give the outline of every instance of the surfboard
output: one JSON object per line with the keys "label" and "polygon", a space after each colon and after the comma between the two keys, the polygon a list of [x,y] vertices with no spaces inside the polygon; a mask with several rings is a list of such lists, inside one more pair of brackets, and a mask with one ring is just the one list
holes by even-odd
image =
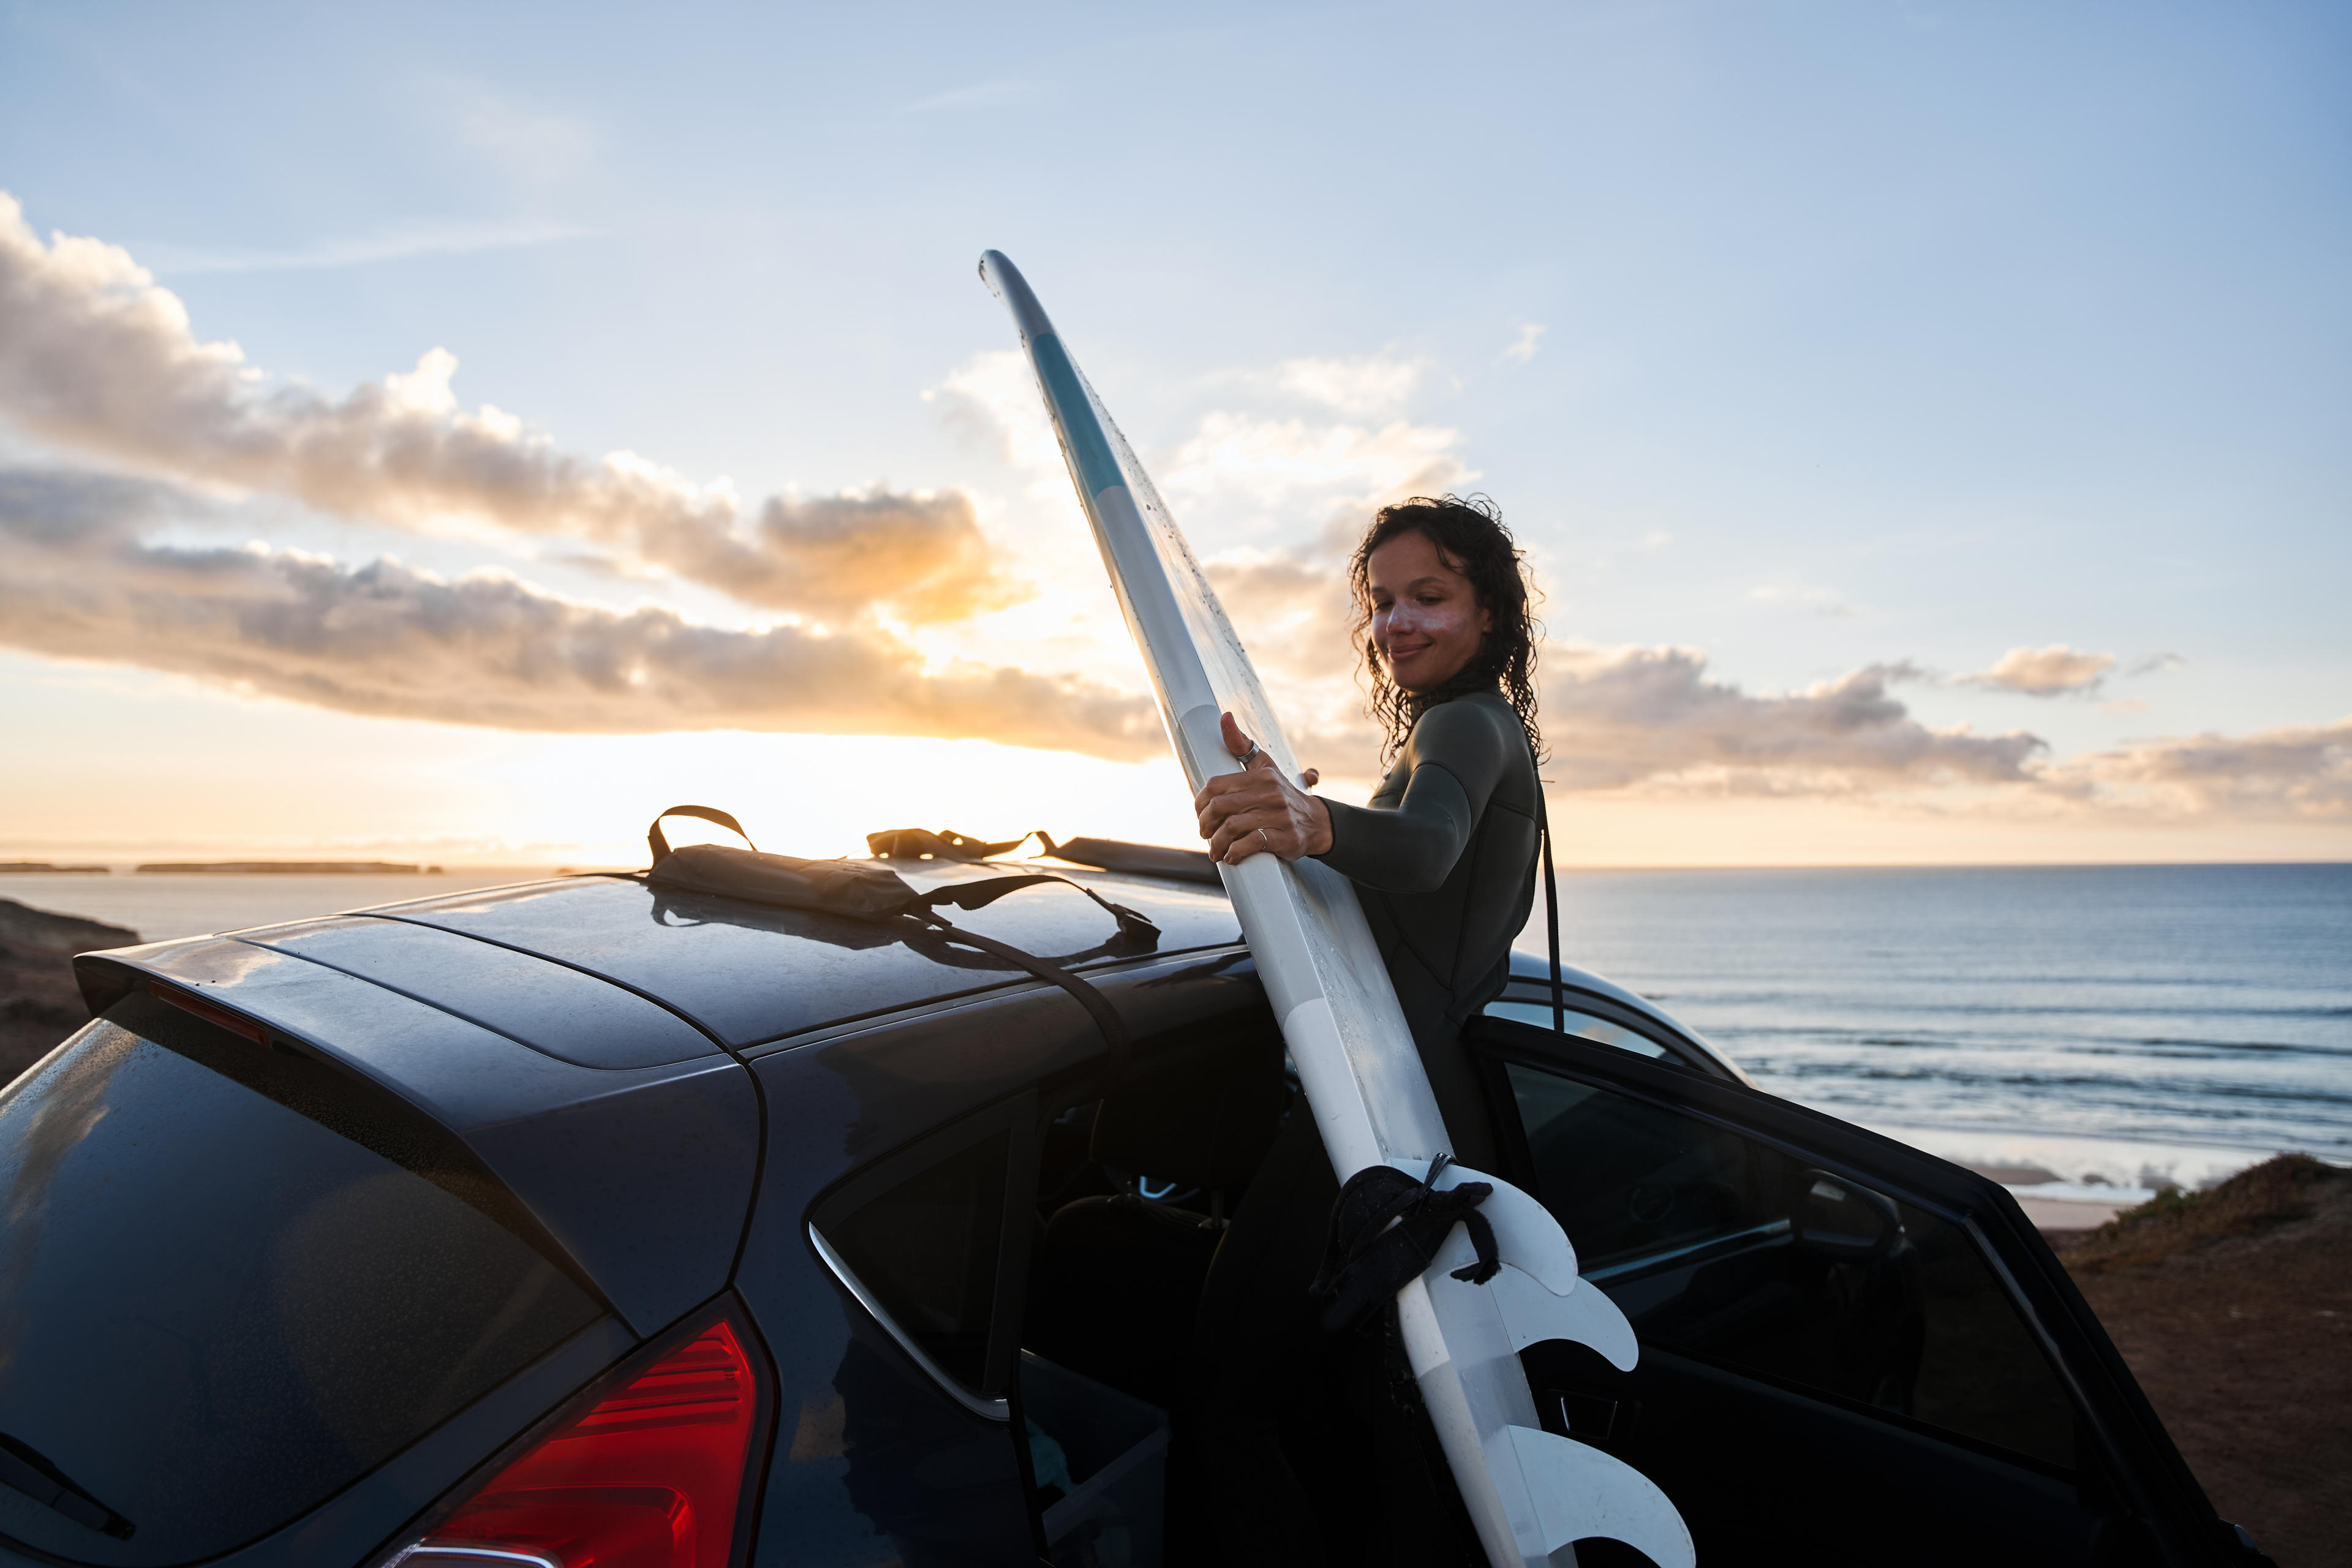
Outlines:
{"label": "surfboard", "polygon": [[[1502,1179],[1448,1163],[1433,1179],[1439,1189],[1473,1180],[1495,1184],[1480,1210],[1492,1223],[1503,1268],[1483,1287],[1450,1277],[1475,1257],[1466,1228],[1457,1226],[1432,1268],[1401,1289],[1396,1301],[1404,1347],[1449,1465],[1493,1568],[1566,1568],[1577,1540],[1609,1537],[1633,1546],[1664,1568],[1695,1565],[1691,1537],[1670,1500],[1640,1472],[1600,1449],[1543,1430],[1517,1352],[1542,1340],[1584,1342],[1626,1371],[1639,1350],[1623,1315],[1599,1289],[1580,1283],[1570,1241],[1544,1205]],[[1160,713],[1190,787],[1240,767],[1221,740],[1220,715],[1228,710],[1293,781],[1300,768],[1268,699],[1208,579],[1140,464],[1012,261],[992,249],[981,258],[981,278],[1010,309],[1126,622],[1149,671]],[[1383,1163],[1424,1181],[1448,1144],[1435,1100],[1351,882],[1318,862],[1260,854],[1219,868],[1339,1178]]]}

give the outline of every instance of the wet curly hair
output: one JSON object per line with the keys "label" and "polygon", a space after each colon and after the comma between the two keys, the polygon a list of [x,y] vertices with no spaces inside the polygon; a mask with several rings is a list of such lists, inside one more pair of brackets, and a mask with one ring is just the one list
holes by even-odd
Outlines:
{"label": "wet curly hair", "polygon": [[[1370,688],[1367,712],[1383,730],[1382,766],[1393,761],[1419,715],[1440,703],[1477,691],[1497,689],[1518,716],[1538,762],[1546,756],[1538,721],[1535,671],[1540,626],[1530,613],[1535,595],[1524,558],[1494,501],[1484,495],[1415,497],[1384,507],[1377,513],[1349,561],[1349,579],[1355,604],[1350,637],[1363,662]],[[1371,639],[1372,604],[1368,578],[1370,558],[1381,545],[1414,531],[1428,537],[1448,565],[1470,580],[1478,607],[1490,613],[1493,624],[1468,665],[1439,689],[1420,694],[1395,686]]]}

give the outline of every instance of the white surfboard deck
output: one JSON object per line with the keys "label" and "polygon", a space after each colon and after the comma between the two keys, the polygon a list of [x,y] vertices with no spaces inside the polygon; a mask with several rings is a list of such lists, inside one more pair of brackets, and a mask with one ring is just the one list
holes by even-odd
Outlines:
{"label": "white surfboard deck", "polygon": [[[1454,1475],[1494,1568],[1567,1568],[1579,1538],[1621,1539],[1665,1568],[1696,1563],[1688,1531],[1670,1501],[1643,1476],[1600,1449],[1543,1431],[1517,1352],[1539,1340],[1577,1340],[1628,1369],[1638,1352],[1624,1317],[1597,1288],[1579,1285],[1573,1251],[1556,1220],[1539,1203],[1500,1179],[1453,1164],[1439,1173],[1438,1186],[1485,1179],[1497,1189],[1480,1207],[1493,1223],[1505,1268],[1488,1286],[1470,1286],[1449,1276],[1475,1256],[1465,1228],[1457,1226],[1437,1261],[1397,1296],[1404,1347]],[[1220,869],[1339,1178],[1385,1163],[1424,1180],[1434,1158],[1450,1151],[1433,1094],[1350,881],[1311,858],[1286,863],[1267,852]],[[1122,610],[1148,668],[1171,742],[1192,787],[1240,766],[1221,741],[1220,714],[1227,710],[1294,782],[1299,765],[1211,585],[1139,463],[1075,364],[1020,272],[998,251],[982,258],[982,278],[1011,309]]]}

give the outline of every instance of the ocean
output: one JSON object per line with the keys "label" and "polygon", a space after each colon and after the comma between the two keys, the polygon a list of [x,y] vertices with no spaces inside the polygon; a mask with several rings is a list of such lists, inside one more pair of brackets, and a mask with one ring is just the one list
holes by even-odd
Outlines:
{"label": "ocean", "polygon": [[2281,1151],[2352,1163],[2352,864],[1582,872],[1562,878],[1563,956],[1650,997],[1725,1050],[1767,1089],[1979,1168],[2017,1167],[2058,1178],[2011,1184],[2038,1197],[2139,1201],[2162,1184],[2201,1187]]}
{"label": "ocean", "polygon": [[[1655,1000],[1742,1065],[1762,1088],[1979,1168],[2000,1171],[2021,1196],[2132,1203],[2164,1184],[2200,1187],[2284,1150],[2352,1163],[2352,863],[2315,865],[1571,872],[1561,878],[1564,957]],[[514,881],[536,873],[494,870],[427,876],[7,876],[0,897],[131,927],[151,942]],[[1522,945],[1541,951],[1539,917]]]}

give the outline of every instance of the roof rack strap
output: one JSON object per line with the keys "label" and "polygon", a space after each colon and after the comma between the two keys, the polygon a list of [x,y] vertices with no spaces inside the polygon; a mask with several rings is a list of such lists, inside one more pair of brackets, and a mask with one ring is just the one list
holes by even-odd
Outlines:
{"label": "roof rack strap", "polygon": [[1114,1083],[1124,1078],[1129,1058],[1129,1039],[1123,1021],[1104,994],[1087,980],[1011,944],[959,928],[931,911],[918,915],[910,914],[951,940],[1011,961],[1032,974],[1066,991],[1088,1012],[1109,1052],[1108,1079]]}
{"label": "roof rack strap", "polygon": [[657,864],[673,852],[660,825],[663,819],[674,816],[695,817],[729,829],[741,837],[756,853],[756,846],[734,816],[721,809],[698,805],[679,805],[669,807],[658,814],[648,827],[647,838],[654,863]]}
{"label": "roof rack strap", "polygon": [[1160,933],[1156,923],[1139,912],[1110,901],[1085,885],[1055,874],[1041,872],[1012,875],[952,884],[914,897],[909,908],[932,909],[944,902],[969,910],[980,909],[1010,892],[1029,885],[1051,882],[1075,888],[1115,918],[1122,933],[1134,938],[1156,938]]}
{"label": "roof rack strap", "polygon": [[1033,836],[1050,844],[1042,832],[1034,830],[1013,840],[990,842],[951,830],[937,832],[917,828],[901,828],[866,835],[871,855],[881,859],[937,859],[969,862],[992,858],[1018,848]]}

